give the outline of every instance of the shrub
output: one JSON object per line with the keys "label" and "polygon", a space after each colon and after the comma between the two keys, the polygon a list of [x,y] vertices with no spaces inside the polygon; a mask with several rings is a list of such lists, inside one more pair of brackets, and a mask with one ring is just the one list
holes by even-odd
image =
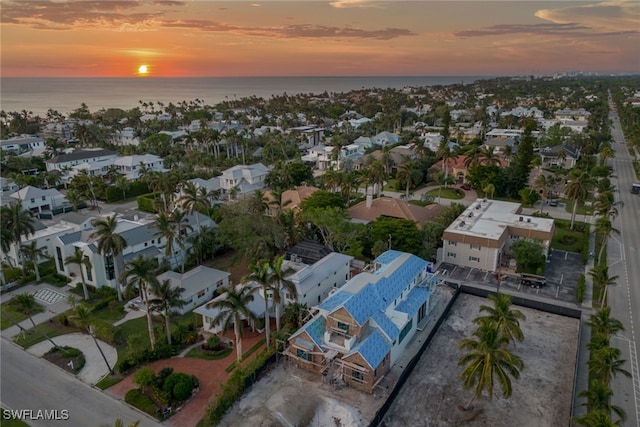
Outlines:
{"label": "shrub", "polygon": [[154,382],[156,377],[154,372],[151,368],[147,367],[141,367],[134,375],[134,382],[144,391],[146,387],[150,385]]}
{"label": "shrub", "polygon": [[2,267],[2,273],[4,274],[5,282],[7,283],[11,283],[20,279],[22,274],[22,269],[13,267],[7,266],[6,265]]}
{"label": "shrub", "polygon": [[170,367],[166,367],[161,369],[157,376],[157,381],[158,387],[162,388],[167,377],[169,377],[173,372],[173,368]]}
{"label": "shrub", "polygon": [[581,304],[583,302],[585,289],[585,275],[581,274],[578,281],[577,294],[577,302]]}
{"label": "shrub", "polygon": [[156,213],[156,209],[154,205],[154,201],[158,196],[157,192],[143,195],[137,197],[138,210],[151,213]]}
{"label": "shrub", "polygon": [[125,396],[125,402],[131,405],[156,418],[158,417],[159,410],[155,404],[148,396],[143,393],[138,389],[131,389]]}
{"label": "shrub", "polygon": [[206,346],[205,350],[209,350],[214,351],[220,350],[221,344],[222,344],[219,336],[217,335],[212,335],[207,339]]}
{"label": "shrub", "polygon": [[196,377],[183,373],[172,373],[165,379],[162,389],[163,391],[171,396],[174,401],[181,402],[187,400],[191,395],[193,389],[198,387],[199,383]]}
{"label": "shrub", "polygon": [[117,290],[111,287],[107,286],[101,286],[96,290],[96,294],[99,296],[104,298],[115,297],[117,298]]}
{"label": "shrub", "polygon": [[60,287],[67,285],[70,281],[71,280],[66,277],[56,273],[53,273],[48,275],[41,278],[41,281],[49,283],[55,286]]}
{"label": "shrub", "polygon": [[57,316],[56,317],[57,322],[62,325],[64,326],[68,326],[69,322],[68,318],[67,317],[64,313],[62,313]]}

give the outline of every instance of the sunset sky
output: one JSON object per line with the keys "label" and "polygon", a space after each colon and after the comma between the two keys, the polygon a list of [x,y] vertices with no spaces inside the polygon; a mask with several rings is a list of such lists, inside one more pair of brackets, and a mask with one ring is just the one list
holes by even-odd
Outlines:
{"label": "sunset sky", "polygon": [[[3,77],[129,77],[142,75],[159,77],[236,76],[403,76],[548,74],[567,71],[624,72],[640,73],[640,1],[583,2],[577,1],[373,1],[363,0],[307,1],[153,1],[76,1],[54,0],[48,1],[0,0],[1,26],[1,73]],[[140,74],[141,65],[146,65],[146,73]]]}

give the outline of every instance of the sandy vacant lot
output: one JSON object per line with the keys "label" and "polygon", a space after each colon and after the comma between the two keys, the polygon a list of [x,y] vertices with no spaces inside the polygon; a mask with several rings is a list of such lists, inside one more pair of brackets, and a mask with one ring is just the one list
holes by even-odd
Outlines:
{"label": "sandy vacant lot", "polygon": [[572,403],[572,393],[576,354],[578,343],[578,320],[526,308],[518,307],[526,316],[526,321],[521,325],[526,340],[516,345],[514,352],[524,360],[525,367],[519,380],[514,382],[512,397],[508,400],[502,398],[498,391],[491,402],[485,398],[474,401],[472,413],[482,411],[473,421],[463,421],[469,413],[460,410],[459,406],[467,403],[473,393],[464,389],[461,382],[457,380],[462,368],[457,365],[458,357],[462,354],[458,347],[458,341],[474,332],[473,320],[477,315],[479,306],[486,303],[485,299],[465,294],[461,294],[433,341],[423,354],[418,364],[383,420],[385,426],[423,426],[438,427],[463,425],[476,426],[511,427],[569,426]]}
{"label": "sandy vacant lot", "polygon": [[[578,337],[578,320],[520,307],[527,319],[523,326],[526,341],[517,344],[515,351],[524,360],[525,368],[519,381],[515,382],[513,397],[508,401],[497,396],[491,402],[483,398],[474,404],[475,420],[463,421],[468,412],[461,411],[458,406],[467,402],[472,392],[464,390],[458,376],[462,369],[456,365],[460,352],[457,346],[460,339],[471,334],[474,327],[472,321],[477,315],[479,306],[486,303],[485,299],[461,293],[446,320],[425,352],[384,419],[383,426],[455,426],[459,425],[500,427],[555,426],[568,425],[572,403],[572,388]],[[408,362],[408,357],[398,361],[379,389],[372,396],[347,388],[337,390],[321,381],[319,377],[283,361],[264,378],[257,383],[247,395],[236,404],[223,420],[222,426],[315,426],[320,427],[367,426],[385,400],[396,381],[401,367]],[[415,336],[410,347],[418,348],[425,335]],[[441,305],[446,304],[448,293],[440,289]]]}

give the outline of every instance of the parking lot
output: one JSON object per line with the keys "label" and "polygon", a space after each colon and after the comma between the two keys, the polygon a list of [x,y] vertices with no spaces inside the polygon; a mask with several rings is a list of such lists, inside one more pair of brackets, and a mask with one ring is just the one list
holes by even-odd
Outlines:
{"label": "parking lot", "polygon": [[[551,249],[544,272],[546,279],[546,286],[539,288],[521,285],[519,275],[501,274],[500,287],[527,294],[535,294],[568,302],[576,302],[577,286],[580,275],[585,273],[581,254]],[[470,284],[477,283],[498,288],[498,279],[496,274],[473,268],[456,266],[448,263],[440,263],[438,270],[445,281],[450,278],[453,282]]]}

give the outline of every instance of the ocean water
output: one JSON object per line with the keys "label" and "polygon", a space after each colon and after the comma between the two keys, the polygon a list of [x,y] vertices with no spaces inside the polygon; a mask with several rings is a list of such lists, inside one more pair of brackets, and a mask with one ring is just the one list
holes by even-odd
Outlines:
{"label": "ocean water", "polygon": [[63,114],[67,114],[79,108],[83,102],[93,112],[103,109],[114,108],[130,109],[140,105],[140,101],[147,102],[178,103],[184,101],[190,102],[198,99],[209,105],[214,105],[220,102],[254,96],[267,99],[285,93],[292,95],[304,93],[343,92],[365,88],[396,88],[441,85],[460,83],[468,84],[478,80],[490,78],[485,76],[443,77],[246,77],[212,78],[4,78],[0,79],[0,108],[6,112],[29,110],[35,115],[45,116],[50,108]]}

